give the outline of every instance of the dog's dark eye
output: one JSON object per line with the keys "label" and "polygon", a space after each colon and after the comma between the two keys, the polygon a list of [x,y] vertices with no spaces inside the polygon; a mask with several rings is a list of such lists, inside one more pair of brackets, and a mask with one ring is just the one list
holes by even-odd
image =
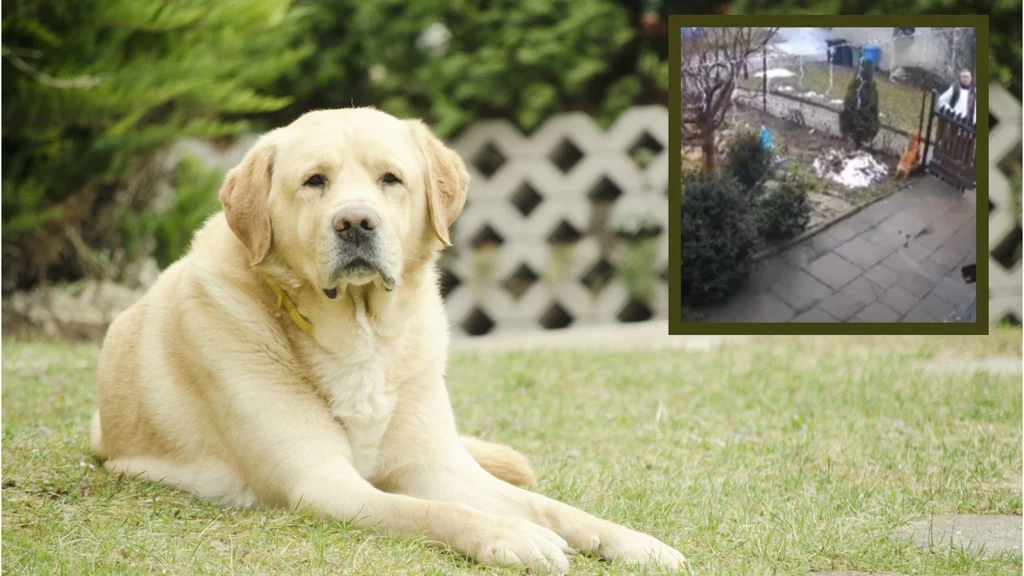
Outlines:
{"label": "dog's dark eye", "polygon": [[304,186],[317,187],[322,187],[325,185],[325,181],[324,177],[320,174],[316,174],[311,176],[304,182]]}
{"label": "dog's dark eye", "polygon": [[387,185],[396,184],[402,183],[401,181],[397,176],[390,172],[386,172],[382,178],[382,182]]}

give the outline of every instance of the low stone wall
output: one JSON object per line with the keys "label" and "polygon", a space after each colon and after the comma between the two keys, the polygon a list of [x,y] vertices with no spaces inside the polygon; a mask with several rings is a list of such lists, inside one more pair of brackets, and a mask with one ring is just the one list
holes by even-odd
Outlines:
{"label": "low stone wall", "polygon": [[[837,137],[841,137],[839,129],[839,111],[822,102],[815,102],[778,92],[768,92],[767,97],[767,113],[778,118],[803,124],[807,127]],[[898,158],[902,156],[908,146],[909,134],[903,130],[883,125],[871,144],[872,148]],[[762,105],[762,92],[736,88],[736,97],[740,103],[761,109]]]}

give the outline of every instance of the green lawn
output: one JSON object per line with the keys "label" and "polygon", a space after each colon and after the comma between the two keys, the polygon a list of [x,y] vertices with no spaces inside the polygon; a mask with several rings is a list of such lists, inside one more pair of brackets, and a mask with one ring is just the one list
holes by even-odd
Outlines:
{"label": "green lawn", "polygon": [[[921,369],[922,363],[957,358],[1021,355],[1021,330],[1003,329],[988,337],[754,338],[710,352],[656,352],[626,355],[557,352],[455,357],[450,370],[450,388],[462,431],[515,445],[536,463],[543,492],[671,542],[691,559],[694,574],[803,574],[810,570],[942,575],[1021,575],[1021,557],[982,558],[963,550],[926,552],[888,536],[895,528],[920,515],[958,512],[1021,514],[1020,494],[1022,393],[1020,375],[934,374]],[[280,511],[230,510],[204,504],[177,490],[108,476],[88,451],[87,425],[95,404],[94,374],[97,346],[3,342],[3,557],[5,574],[309,574],[472,573],[485,571],[454,555],[431,550],[419,541],[394,539]],[[602,563],[577,556],[573,561],[574,574],[610,573]]]}
{"label": "green lawn", "polygon": [[[847,89],[855,74],[854,69],[843,67],[833,67],[832,86],[829,92],[829,69],[827,65],[815,64],[805,64],[802,82],[798,65],[788,66],[796,75],[791,77],[770,79],[770,87],[774,91],[783,86],[790,86],[794,89],[786,94],[799,97],[803,93],[812,91],[825,97],[820,99],[806,98],[838,110],[842,108],[842,104],[833,104],[829,101],[843,99]],[[879,93],[879,113],[885,117],[879,118],[882,124],[902,129],[909,132],[919,129],[922,94],[920,90],[911,86],[890,82],[886,73],[877,72],[875,78]],[[761,90],[763,79],[752,76],[759,71],[751,69],[751,77],[739,82],[739,86],[752,90]]]}

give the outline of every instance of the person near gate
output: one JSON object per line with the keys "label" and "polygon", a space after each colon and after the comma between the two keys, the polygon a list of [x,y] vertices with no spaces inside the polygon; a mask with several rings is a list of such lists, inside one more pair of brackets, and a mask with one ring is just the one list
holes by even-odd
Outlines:
{"label": "person near gate", "polygon": [[976,90],[972,82],[972,73],[965,69],[960,72],[959,82],[952,85],[939,97],[938,102],[940,110],[951,112],[963,118],[971,118],[972,124],[976,124]]}

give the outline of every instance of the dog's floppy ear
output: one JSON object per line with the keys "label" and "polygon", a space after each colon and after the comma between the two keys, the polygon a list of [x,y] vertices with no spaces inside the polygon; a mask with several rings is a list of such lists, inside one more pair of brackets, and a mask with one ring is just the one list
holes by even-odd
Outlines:
{"label": "dog's floppy ear", "polygon": [[229,172],[219,192],[219,198],[224,207],[224,211],[230,228],[249,251],[252,265],[260,264],[270,251],[272,233],[268,207],[268,198],[270,190],[275,150],[274,146],[265,138],[261,138],[247,153],[239,165]]}
{"label": "dog's floppy ear", "polygon": [[441,142],[421,120],[410,120],[410,126],[417,141],[426,158],[427,166],[426,182],[428,209],[434,233],[445,246],[451,246],[449,228],[464,208],[470,176],[460,156]]}

